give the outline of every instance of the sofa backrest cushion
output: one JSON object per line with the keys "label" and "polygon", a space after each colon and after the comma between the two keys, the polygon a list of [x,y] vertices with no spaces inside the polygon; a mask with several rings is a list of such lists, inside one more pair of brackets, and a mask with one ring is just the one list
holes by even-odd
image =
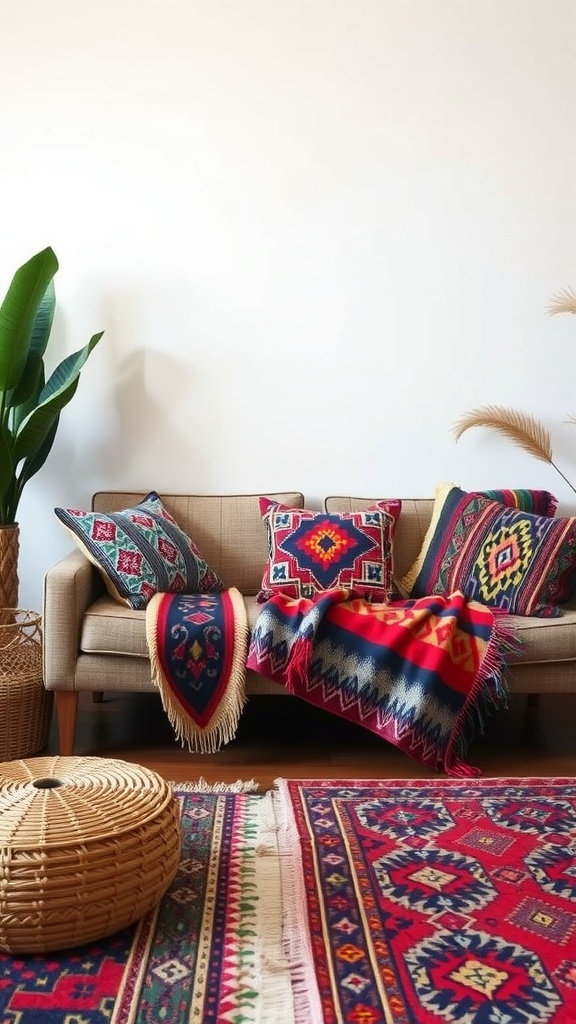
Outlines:
{"label": "sofa backrest cushion", "polygon": [[[208,564],[221,578],[226,587],[235,586],[245,595],[256,594],[260,588],[263,572],[268,556],[266,529],[260,515],[259,504],[260,494],[219,495],[167,494],[159,492],[163,503],[181,528],[196,544]],[[92,511],[105,512],[116,511],[140,502],[148,492],[100,491],[93,494]],[[305,506],[302,492],[275,492],[268,495],[273,500],[299,508]]]}
{"label": "sofa backrest cushion", "polygon": [[[395,527],[393,547],[394,576],[399,580],[407,572],[419,554],[431,520],[434,503],[432,498],[420,498],[412,499],[402,498],[402,511]],[[358,511],[380,500],[392,500],[384,495],[373,497],[335,496],[325,498],[325,509],[329,512],[341,512]]]}

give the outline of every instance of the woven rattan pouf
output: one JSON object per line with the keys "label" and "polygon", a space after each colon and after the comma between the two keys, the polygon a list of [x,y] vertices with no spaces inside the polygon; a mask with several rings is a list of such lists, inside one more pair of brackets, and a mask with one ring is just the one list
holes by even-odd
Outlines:
{"label": "woven rattan pouf", "polygon": [[16,953],[43,952],[81,945],[111,934],[135,922],[157,904],[175,875],[180,858],[181,840],[179,806],[170,785],[152,771],[125,761],[92,757],[41,757],[0,763],[0,950]]}

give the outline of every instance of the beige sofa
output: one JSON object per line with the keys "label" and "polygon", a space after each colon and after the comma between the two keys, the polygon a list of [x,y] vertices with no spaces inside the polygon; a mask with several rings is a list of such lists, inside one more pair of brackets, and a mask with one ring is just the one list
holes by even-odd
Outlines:
{"label": "beige sofa", "polygon": [[[145,613],[122,606],[108,595],[98,571],[77,548],[48,570],[44,579],[43,628],[44,683],[55,695],[60,754],[73,754],[79,692],[153,691],[145,632]],[[210,566],[220,574],[226,586],[236,586],[245,597],[249,623],[252,627],[262,607],[255,601],[267,556],[266,532],[259,512],[258,495],[203,495],[161,494],[162,500],[184,531],[192,537]],[[533,694],[576,690],[576,600],[572,600],[561,618],[551,619],[512,617],[524,644],[522,651],[510,664],[507,680],[511,693]],[[395,535],[394,556],[397,577],[404,575],[418,554],[432,514],[432,499],[405,499]],[[94,494],[92,509],[103,512],[125,508],[141,500],[147,492],[110,492]],[[247,695],[285,693],[282,687],[248,670],[246,685]],[[334,495],[326,500],[326,511],[353,511],[368,505],[373,499]],[[277,501],[304,508],[303,493],[291,491],[269,495]]]}

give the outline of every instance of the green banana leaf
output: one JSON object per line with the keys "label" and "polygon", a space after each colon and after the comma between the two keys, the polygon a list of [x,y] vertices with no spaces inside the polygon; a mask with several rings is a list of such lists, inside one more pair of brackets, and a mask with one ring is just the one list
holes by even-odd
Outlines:
{"label": "green banana leaf", "polygon": [[13,420],[12,429],[16,429],[19,424],[35,404],[44,384],[44,363],[43,359],[52,327],[56,304],[54,284],[51,280],[42,299],[33,325],[27,358],[22,376],[11,397],[11,404],[13,408]]}
{"label": "green banana leaf", "polygon": [[23,375],[29,352],[31,336],[39,308],[46,291],[58,268],[58,261],[52,249],[48,247],[34,256],[16,271],[0,308],[0,392],[10,391],[18,385]]}
{"label": "green banana leaf", "polygon": [[18,506],[24,486],[28,480],[38,472],[44,464],[52,448],[58,428],[60,417],[58,413],[41,447],[32,455],[25,459],[14,483],[13,496],[14,506],[15,510]]}
{"label": "green banana leaf", "polygon": [[42,468],[53,446],[62,409],[71,401],[78,387],[81,370],[104,333],[95,334],[85,346],[62,360],[45,383],[44,355],[48,345],[54,317],[56,300],[53,278],[58,268],[58,262],[52,248],[45,248],[16,271],[0,309],[0,526],[15,522],[17,508],[26,482]]}
{"label": "green banana leaf", "polygon": [[54,371],[39,396],[37,406],[23,421],[14,440],[14,459],[16,463],[34,453],[43,445],[55,418],[70,401],[76,390],[79,382],[80,372],[91,352],[101,338],[104,332],[99,332],[80,350],[64,359]]}

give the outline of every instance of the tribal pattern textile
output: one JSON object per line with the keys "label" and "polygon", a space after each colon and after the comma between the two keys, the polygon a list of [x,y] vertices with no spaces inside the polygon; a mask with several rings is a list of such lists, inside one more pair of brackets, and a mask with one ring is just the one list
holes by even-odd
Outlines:
{"label": "tribal pattern textile", "polygon": [[156,492],[152,491],[137,505],[119,511],[95,512],[75,509],[55,508],[55,514],[78,546],[99,571],[110,594],[121,603],[135,609],[144,609],[153,595],[159,592],[209,592],[223,590],[223,584],[219,576],[211,569],[190,537],[181,529]]}
{"label": "tribal pattern textile", "polygon": [[221,593],[184,595],[163,593],[154,596],[146,608],[146,631],[153,681],[160,691],[163,705],[178,738],[192,750],[204,753],[217,751],[222,745],[234,738],[245,699],[245,662],[248,643],[248,627],[244,600],[237,588],[229,588]]}
{"label": "tribal pattern textile", "polygon": [[368,1024],[545,1024],[573,1024],[576,1019],[576,779],[421,779],[364,781],[278,780],[277,794],[282,856],[291,891],[290,956],[312,965],[299,980],[297,1019],[314,1024],[349,1022]]}
{"label": "tribal pattern textile", "polygon": [[502,617],[478,603],[467,601],[461,593],[374,605],[359,599],[349,600],[346,591],[331,591],[312,601],[275,595],[264,605],[252,632],[246,666],[283,685],[292,693],[314,705],[367,728],[422,763],[454,775],[479,773],[462,760],[475,727],[481,727],[484,713],[506,704],[507,695],[502,676],[506,656],[514,641]]}
{"label": "tribal pattern textile", "polygon": [[335,588],[347,588],[367,600],[381,601],[390,599],[392,584],[392,540],[396,520],[400,512],[400,501],[384,501],[375,503],[361,511],[345,513],[317,512],[289,507],[261,495],[258,502],[267,533],[269,554],[257,600],[262,602],[278,591],[288,596],[312,598],[316,593]]}
{"label": "tribal pattern textile", "polygon": [[461,590],[467,597],[508,613],[528,616],[557,617],[563,614],[560,605],[572,595],[576,578],[576,518],[538,515],[508,507],[479,493],[468,493],[449,483],[437,487],[431,522],[417,559],[401,582],[403,588],[412,598]]}
{"label": "tribal pattern textile", "polygon": [[294,1021],[290,973],[283,954],[279,864],[271,796],[244,792],[190,792],[180,785],[174,787],[182,807],[183,844],[181,862],[175,879],[157,909],[137,924],[99,943],[60,953],[21,956],[0,953],[0,1021],[13,1024],[189,1024],[194,1021],[210,1024],[290,1024]]}

